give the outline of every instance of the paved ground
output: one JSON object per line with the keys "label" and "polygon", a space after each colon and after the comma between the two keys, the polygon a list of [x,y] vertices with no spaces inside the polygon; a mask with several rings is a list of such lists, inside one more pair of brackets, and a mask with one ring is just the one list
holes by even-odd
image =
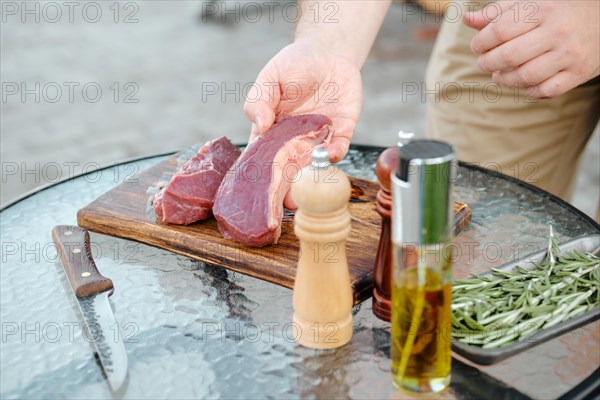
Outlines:
{"label": "paved ground", "polygon": [[[247,140],[249,125],[242,112],[244,86],[252,81],[265,62],[290,40],[295,10],[289,1],[274,2],[258,11],[256,2],[229,2],[230,9],[239,8],[227,17],[230,23],[220,23],[221,15],[203,1],[169,1],[93,2],[74,2],[72,8],[61,2],[23,2],[2,1],[0,72],[2,76],[1,131],[2,182],[0,200],[3,204],[24,192],[78,172],[132,157],[175,150],[223,134],[239,142]],[[424,132],[424,104],[415,97],[403,102],[399,88],[400,82],[421,82],[432,42],[414,39],[414,29],[435,25],[431,18],[424,20],[415,8],[394,4],[364,70],[365,102],[354,143],[392,145],[398,129]],[[574,205],[594,214],[600,186],[600,143],[597,133],[588,147]],[[215,17],[203,20],[200,16],[203,9]],[[320,18],[334,10],[322,8]]]}

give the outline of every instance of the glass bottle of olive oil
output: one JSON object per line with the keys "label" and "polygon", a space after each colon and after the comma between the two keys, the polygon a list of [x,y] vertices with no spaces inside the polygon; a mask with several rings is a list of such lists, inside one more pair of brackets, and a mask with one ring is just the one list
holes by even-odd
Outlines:
{"label": "glass bottle of olive oil", "polygon": [[453,255],[451,246],[453,214],[452,209],[452,185],[457,169],[454,148],[447,143],[433,140],[414,140],[399,144],[398,170],[392,176],[392,233],[394,268],[392,275],[392,313],[391,350],[393,383],[398,387],[416,392],[440,392],[449,385],[451,368],[451,272]]}
{"label": "glass bottle of olive oil", "polygon": [[439,249],[407,246],[397,247],[395,257],[397,263],[392,284],[392,345],[391,352],[393,381],[396,386],[418,392],[436,392],[445,389],[449,384],[451,365],[451,352],[450,348],[451,332],[450,312],[451,300],[451,258],[444,252],[450,252],[451,248],[438,246]]}

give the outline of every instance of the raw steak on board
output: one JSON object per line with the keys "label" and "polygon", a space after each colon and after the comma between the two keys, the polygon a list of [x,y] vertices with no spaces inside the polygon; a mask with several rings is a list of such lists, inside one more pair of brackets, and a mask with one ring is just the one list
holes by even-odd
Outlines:
{"label": "raw steak on board", "polygon": [[186,162],[172,178],[165,188],[156,194],[153,205],[158,220],[167,223],[187,225],[197,221],[209,218],[212,214],[213,201],[218,188],[226,174],[240,155],[240,150],[225,137],[208,142],[200,148],[196,155]]}
{"label": "raw steak on board", "polygon": [[283,200],[297,174],[301,168],[310,165],[312,152],[315,147],[324,146],[328,144],[333,134],[333,128],[330,119],[322,115],[279,116],[272,127],[252,142],[233,166],[221,184],[215,197],[213,212],[218,222],[219,230],[224,237],[246,245],[258,247],[277,242],[280,235],[283,215]]}

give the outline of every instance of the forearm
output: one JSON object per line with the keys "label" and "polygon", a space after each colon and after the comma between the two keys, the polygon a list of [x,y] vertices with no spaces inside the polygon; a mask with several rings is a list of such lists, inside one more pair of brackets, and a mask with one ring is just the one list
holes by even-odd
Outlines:
{"label": "forearm", "polygon": [[297,24],[294,42],[311,42],[349,59],[361,68],[366,59],[384,19],[392,0],[360,1],[327,1],[303,0],[299,2],[303,14]]}

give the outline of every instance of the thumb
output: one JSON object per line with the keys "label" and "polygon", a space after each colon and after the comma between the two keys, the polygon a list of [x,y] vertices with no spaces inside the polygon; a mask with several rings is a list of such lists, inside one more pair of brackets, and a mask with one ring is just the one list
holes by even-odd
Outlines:
{"label": "thumb", "polygon": [[[480,30],[489,24],[495,18],[490,18],[491,15],[484,14],[484,10],[479,10],[481,11],[466,12],[463,18],[464,23],[468,26],[475,29]],[[492,14],[491,10],[487,14]]]}
{"label": "thumb", "polygon": [[330,161],[335,163],[341,161],[345,157],[348,152],[350,143],[350,139],[342,136],[338,136],[333,138],[330,144],[326,146],[330,156]]}
{"label": "thumb", "polygon": [[249,119],[253,122],[250,141],[271,127],[275,120],[276,115],[275,110],[279,104],[281,95],[279,87],[279,83],[278,79],[270,78],[267,69],[270,67],[267,65],[259,75],[254,84],[246,96],[246,100],[244,106],[244,112]]}
{"label": "thumb", "polygon": [[475,29],[480,30],[502,15],[502,13],[515,6],[514,2],[506,1],[498,1],[489,4],[481,10],[478,11],[466,12],[463,18],[464,23],[468,26]]}
{"label": "thumb", "polygon": [[251,141],[258,136],[270,128],[273,124],[275,120],[275,110],[267,103],[260,101],[249,105],[248,100],[247,99],[244,109],[246,116],[253,122],[251,131],[250,140]]}
{"label": "thumb", "polygon": [[356,127],[356,121],[349,119],[334,118],[333,121],[334,132],[330,143],[325,147],[329,152],[331,162],[339,162],[345,157],[349,149],[350,143]]}

